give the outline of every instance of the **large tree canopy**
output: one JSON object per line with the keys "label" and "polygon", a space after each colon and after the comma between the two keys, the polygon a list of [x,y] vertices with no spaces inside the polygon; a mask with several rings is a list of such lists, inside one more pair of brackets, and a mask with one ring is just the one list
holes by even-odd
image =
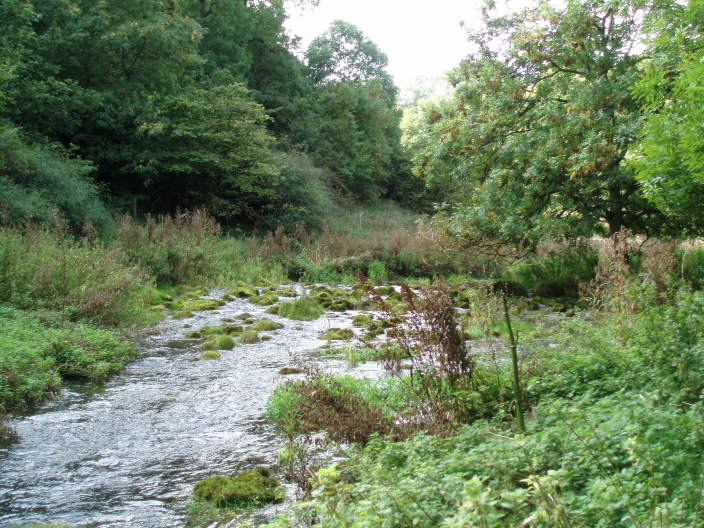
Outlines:
{"label": "large tree canopy", "polygon": [[686,7],[674,2],[662,4],[649,15],[649,29],[653,36],[650,42],[649,59],[645,64],[643,77],[635,86],[634,92],[646,113],[642,139],[633,152],[631,162],[647,196],[667,215],[670,221],[681,225],[687,234],[700,234],[704,229],[704,208],[701,201],[704,196],[704,0],[690,0]]}
{"label": "large tree canopy", "polygon": [[473,183],[473,197],[455,214],[456,223],[473,234],[512,242],[529,241],[543,234],[613,232],[624,226],[639,233],[655,228],[657,212],[641,196],[633,174],[623,161],[639,130],[640,110],[629,89],[638,78],[641,56],[633,50],[639,36],[638,22],[642,16],[639,1],[569,0],[562,9],[544,2],[509,17],[496,17],[485,7],[485,29],[470,36],[478,51],[466,59],[451,77],[456,88],[453,105],[445,113],[430,115],[436,142],[419,161],[427,177],[445,177],[435,169],[450,170],[452,178]]}

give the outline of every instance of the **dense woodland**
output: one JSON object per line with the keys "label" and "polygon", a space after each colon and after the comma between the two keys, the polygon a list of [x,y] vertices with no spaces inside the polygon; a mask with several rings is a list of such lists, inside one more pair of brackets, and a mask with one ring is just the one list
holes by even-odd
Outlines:
{"label": "dense woodland", "polygon": [[[327,311],[359,310],[354,325],[363,344],[331,350],[351,362],[382,361],[390,376],[374,383],[306,368],[300,380],[282,383],[272,396],[265,416],[290,443],[279,459],[279,476],[297,484],[300,500],[270,526],[441,527],[692,527],[704,524],[704,294],[704,0],[598,0],[536,1],[522,11],[504,15],[492,0],[482,2],[482,27],[466,33],[474,51],[446,75],[449,88],[401,103],[383,52],[352,24],[337,20],[305,49],[283,28],[288,9],[316,9],[316,0],[1,0],[0,5],[0,420],[0,440],[17,442],[10,420],[59,394],[66,379],[101,381],[120,371],[135,354],[134,333],[161,320],[183,318],[221,305],[207,297],[207,288],[222,287],[284,319],[314,320]],[[211,526],[260,501],[239,502],[197,487],[188,525]],[[347,462],[329,466],[312,438],[322,431]],[[192,336],[202,344],[237,346],[221,329]],[[307,284],[305,296],[277,304],[281,284]],[[327,336],[328,342],[351,338],[344,332]],[[495,359],[500,348],[516,361]]]}

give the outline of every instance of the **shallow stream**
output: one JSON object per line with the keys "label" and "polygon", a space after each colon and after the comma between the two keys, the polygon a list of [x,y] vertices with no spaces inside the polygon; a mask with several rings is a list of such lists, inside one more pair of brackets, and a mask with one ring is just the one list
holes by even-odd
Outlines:
{"label": "shallow stream", "polygon": [[[318,337],[328,327],[350,327],[353,313],[330,313],[313,322],[292,321],[273,315],[269,317],[284,324],[284,328],[271,334],[272,340],[223,351],[220,360],[199,360],[200,350],[197,341],[185,339],[184,333],[206,325],[219,326],[222,320],[247,311],[258,319],[266,309],[242,300],[235,300],[213,312],[201,312],[188,319],[165,321],[140,342],[138,357],[103,387],[73,385],[34,414],[11,421],[21,441],[0,450],[0,526],[54,522],[81,526],[159,528],[182,526],[194,482],[213,474],[226,474],[263,464],[274,465],[283,441],[262,418],[267,399],[282,378],[278,370],[292,364],[294,356],[303,358],[314,356],[323,343]],[[378,367],[373,364],[362,364],[355,369],[357,375],[374,374]],[[263,511],[266,517],[274,516],[283,505]],[[347,370],[344,362],[337,361],[337,369]]]}

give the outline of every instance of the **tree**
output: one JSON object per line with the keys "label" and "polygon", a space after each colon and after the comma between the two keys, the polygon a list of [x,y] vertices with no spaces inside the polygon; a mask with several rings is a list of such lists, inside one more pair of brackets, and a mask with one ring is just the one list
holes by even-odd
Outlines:
{"label": "tree", "polygon": [[371,81],[379,82],[388,93],[391,98],[395,97],[397,91],[390,76],[386,70],[388,60],[385,54],[354,25],[337,19],[326,32],[312,41],[306,53],[306,57],[311,77],[315,83],[320,84],[345,81],[360,83]]}
{"label": "tree", "polygon": [[622,163],[639,130],[640,111],[629,89],[637,78],[641,56],[632,49],[639,36],[638,22],[642,12],[639,1],[568,0],[564,8],[553,7],[546,2],[508,17],[492,17],[490,5],[484,9],[485,29],[470,36],[478,51],[466,59],[450,77],[455,88],[454,103],[448,112],[432,115],[435,146],[422,161],[427,177],[434,178],[434,167],[449,167],[455,179],[473,183],[472,197],[452,214],[456,225],[469,234],[509,242],[530,244],[543,235],[615,233],[623,226],[638,233],[659,227],[657,213],[643,198],[631,170]]}
{"label": "tree", "polygon": [[646,114],[641,140],[633,150],[630,161],[647,196],[672,222],[678,224],[685,234],[697,236],[704,232],[704,124],[704,0],[690,0],[686,8],[675,2],[666,3],[650,13],[649,28],[652,35],[648,54],[651,58],[645,65],[642,77],[635,86],[634,91]]}
{"label": "tree", "polygon": [[171,95],[156,103],[152,116],[140,128],[142,150],[136,153],[131,170],[141,175],[157,201],[156,206],[168,210],[205,206],[213,214],[226,223],[254,223],[262,216],[264,206],[270,201],[278,170],[273,161],[270,149],[272,138],[268,135],[265,125],[267,118],[262,107],[251,100],[248,90],[242,84],[234,83],[229,85],[209,88],[193,88],[183,94]]}

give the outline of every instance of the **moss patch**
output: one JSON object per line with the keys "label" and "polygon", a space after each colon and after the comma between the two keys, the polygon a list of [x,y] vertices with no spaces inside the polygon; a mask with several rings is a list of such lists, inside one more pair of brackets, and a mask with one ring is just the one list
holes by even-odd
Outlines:
{"label": "moss patch", "polygon": [[320,339],[335,340],[350,340],[354,336],[354,332],[350,329],[330,328],[320,337]]}
{"label": "moss patch", "polygon": [[308,321],[318,319],[326,310],[315,300],[307,295],[294,300],[282,302],[279,306],[279,315],[290,319]]}
{"label": "moss patch", "polygon": [[274,293],[267,293],[261,296],[253,296],[249,298],[249,301],[257,305],[262,306],[266,306],[275,304],[278,300],[278,296]]}
{"label": "moss patch", "polygon": [[180,310],[195,311],[199,311],[214,310],[224,305],[226,303],[219,299],[190,299],[182,302]]}
{"label": "moss patch", "polygon": [[227,335],[215,335],[210,337],[203,343],[202,348],[204,351],[223,350],[229,350],[235,347],[235,343],[232,337]]}
{"label": "moss patch", "polygon": [[209,477],[199,482],[194,485],[194,495],[201,499],[213,502],[219,507],[234,506],[246,506],[255,504],[276,503],[282,502],[285,496],[278,480],[272,477],[268,469],[261,467],[241,472],[233,477],[221,476],[215,476]]}
{"label": "moss patch", "polygon": [[251,344],[256,343],[260,341],[259,336],[257,332],[252,330],[245,330],[240,336],[240,342],[244,344]]}
{"label": "moss patch", "polygon": [[221,357],[221,353],[216,350],[206,350],[201,353],[200,358],[200,359],[207,360],[213,360],[218,359]]}
{"label": "moss patch", "polygon": [[248,330],[253,330],[258,332],[263,331],[271,331],[280,329],[284,327],[284,325],[280,323],[274,321],[268,318],[262,318],[251,326]]}

